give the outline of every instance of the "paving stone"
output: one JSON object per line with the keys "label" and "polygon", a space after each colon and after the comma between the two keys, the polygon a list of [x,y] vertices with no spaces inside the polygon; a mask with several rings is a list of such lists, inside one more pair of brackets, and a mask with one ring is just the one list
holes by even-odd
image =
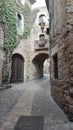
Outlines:
{"label": "paving stone", "polygon": [[[50,84],[48,79],[39,79],[41,80],[37,80],[29,82],[25,84],[21,84],[13,85],[13,88],[12,88],[8,90],[4,90],[0,92],[0,113],[3,113],[0,116],[0,121],[1,125],[0,130],[3,128],[3,130],[14,130],[14,128],[20,116],[43,116],[44,118],[44,129],[42,130],[72,130],[73,128],[73,127],[72,123],[69,122],[65,114],[64,113],[57,105],[53,100],[50,93]],[[6,123],[6,122],[11,122],[12,124],[10,125]],[[12,102],[11,100],[12,98]],[[8,103],[7,101],[8,99]],[[5,122],[6,124],[5,126]]]}

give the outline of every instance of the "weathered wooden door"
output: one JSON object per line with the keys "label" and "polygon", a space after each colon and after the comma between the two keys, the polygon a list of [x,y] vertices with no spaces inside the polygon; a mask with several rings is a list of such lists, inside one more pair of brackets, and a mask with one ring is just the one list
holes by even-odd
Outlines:
{"label": "weathered wooden door", "polygon": [[13,55],[12,59],[12,63],[11,70],[12,71],[11,74],[11,83],[15,82],[13,83],[22,82],[24,81],[24,60],[22,56],[18,54],[14,54],[16,55]]}

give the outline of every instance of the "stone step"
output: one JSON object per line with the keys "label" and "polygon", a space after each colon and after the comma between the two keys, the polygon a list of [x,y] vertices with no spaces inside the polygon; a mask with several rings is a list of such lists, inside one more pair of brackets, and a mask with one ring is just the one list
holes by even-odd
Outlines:
{"label": "stone step", "polygon": [[0,90],[11,88],[13,86],[10,84],[1,84],[0,86]]}

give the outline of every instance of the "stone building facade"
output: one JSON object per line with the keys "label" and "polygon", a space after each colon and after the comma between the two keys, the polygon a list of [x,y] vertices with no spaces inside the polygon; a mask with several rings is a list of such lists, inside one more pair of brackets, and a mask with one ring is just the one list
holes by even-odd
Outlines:
{"label": "stone building facade", "polygon": [[46,0],[46,1],[50,16],[50,50],[50,64],[51,82],[51,93],[54,99],[58,104],[64,111],[68,116],[71,121],[73,121],[73,1],[71,0]]}
{"label": "stone building facade", "polygon": [[[48,45],[49,39],[46,33],[49,26],[48,23],[48,13],[46,8],[44,7],[40,9],[35,10],[31,10],[31,7],[35,0],[24,0],[18,1],[20,0],[15,0],[10,2],[10,0],[6,0],[4,4],[2,0],[1,2],[2,2],[0,7],[1,11],[0,9],[1,18],[3,19],[0,19],[1,23],[3,22],[6,26],[6,33],[5,31],[2,24],[0,24],[1,29],[1,33],[0,37],[1,41],[0,40],[1,46],[0,45],[1,52],[0,72],[0,80],[1,85],[3,82],[4,84],[13,83],[23,82],[35,79],[35,78],[39,78],[43,77],[43,66],[44,62],[49,56],[48,48],[50,47]],[[45,24],[44,31],[42,34],[42,32],[39,25],[39,19],[40,15],[44,15],[45,17]],[[6,36],[6,41],[5,38],[5,34]],[[13,6],[12,7],[12,8],[9,7]],[[7,9],[8,7],[8,11]]]}
{"label": "stone building facade", "polygon": [[[20,39],[23,39],[23,36],[26,40],[29,34],[29,30],[27,17],[29,17],[29,13],[31,13],[31,5],[36,1],[34,0],[20,0],[22,1],[16,0],[11,1],[9,0],[3,2],[2,0],[0,2],[0,55],[1,53],[0,60],[0,84],[6,84],[10,82],[11,78],[11,73],[12,69],[11,71],[12,59],[12,53],[15,47],[20,43]],[[25,13],[26,15],[24,19],[24,17]],[[25,31],[24,28],[24,24],[25,26]]]}
{"label": "stone building facade", "polygon": [[[21,39],[19,44],[18,45],[14,50],[12,56],[17,55],[21,55],[23,58],[24,62],[23,69],[24,67],[23,72],[24,70],[23,75],[23,82],[32,80],[34,79],[43,77],[44,73],[43,66],[44,68],[44,62],[48,57],[49,59],[49,44],[48,46],[49,39],[48,35],[45,33],[42,34],[46,37],[45,38],[43,41],[44,46],[38,46],[40,45],[38,44],[41,43],[41,45],[42,45],[42,42],[40,42],[39,38],[39,37],[42,33],[39,25],[39,16],[44,13],[45,17],[46,17],[45,22],[44,32],[46,32],[46,30],[49,26],[48,21],[48,13],[47,8],[46,10],[44,6],[43,8],[39,9],[38,9],[34,23],[31,30],[30,35],[27,39]],[[13,69],[13,66],[12,67]]]}

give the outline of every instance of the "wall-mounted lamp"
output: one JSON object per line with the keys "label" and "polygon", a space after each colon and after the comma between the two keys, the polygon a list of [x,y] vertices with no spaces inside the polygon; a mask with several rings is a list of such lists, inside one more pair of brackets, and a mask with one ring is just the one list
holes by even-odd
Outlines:
{"label": "wall-mounted lamp", "polygon": [[39,16],[39,24],[41,28],[42,34],[44,32],[45,22],[45,14],[44,16],[43,14]]}

